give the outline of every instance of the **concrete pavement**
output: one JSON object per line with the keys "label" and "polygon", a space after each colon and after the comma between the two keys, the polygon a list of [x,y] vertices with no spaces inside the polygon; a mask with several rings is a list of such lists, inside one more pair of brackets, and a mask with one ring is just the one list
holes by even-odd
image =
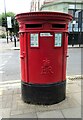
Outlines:
{"label": "concrete pavement", "polygon": [[57,104],[51,105],[46,105],[48,106],[42,105],[36,105],[24,103],[21,98],[21,86],[20,81],[18,81],[14,83],[7,83],[0,85],[0,116],[3,118],[38,118],[36,119],[41,118],[81,118],[81,84],[82,78],[81,80],[79,76],[77,79],[73,77],[73,79],[69,77],[67,79],[66,95],[66,99],[63,101]]}
{"label": "concrete pavement", "polygon": [[10,39],[8,44],[7,45],[6,39],[2,39],[4,40],[0,39],[1,42],[0,43],[1,44],[0,51],[3,52],[6,50],[15,50],[13,49],[19,50],[20,49],[19,45],[19,41],[16,42],[16,48],[13,40],[11,43]]}

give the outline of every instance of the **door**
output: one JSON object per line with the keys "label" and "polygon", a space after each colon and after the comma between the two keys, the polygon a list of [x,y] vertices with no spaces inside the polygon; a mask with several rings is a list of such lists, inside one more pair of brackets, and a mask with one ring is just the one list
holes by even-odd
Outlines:
{"label": "door", "polygon": [[21,80],[24,81],[25,81],[25,48],[24,46],[25,42],[24,44],[25,40],[25,35],[26,34],[22,33],[20,35],[20,53],[21,65]]}
{"label": "door", "polygon": [[62,38],[62,33],[50,33],[44,32],[46,33],[42,32],[44,33],[30,33],[30,39],[28,49],[28,61],[29,79],[29,83],[44,84],[60,82],[62,81],[62,69],[63,55]]}

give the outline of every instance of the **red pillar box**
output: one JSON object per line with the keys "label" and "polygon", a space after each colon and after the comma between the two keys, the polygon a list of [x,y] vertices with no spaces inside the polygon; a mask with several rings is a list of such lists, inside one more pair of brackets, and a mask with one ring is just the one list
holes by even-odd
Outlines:
{"label": "red pillar box", "polygon": [[22,97],[25,102],[37,104],[52,104],[60,102],[65,99],[66,93],[66,64],[67,54],[68,34],[68,22],[72,20],[72,16],[68,14],[55,12],[31,12],[29,13],[24,13],[16,15],[16,19],[18,20],[19,24],[20,47],[21,69],[21,77],[22,83],[21,81],[22,89]]}

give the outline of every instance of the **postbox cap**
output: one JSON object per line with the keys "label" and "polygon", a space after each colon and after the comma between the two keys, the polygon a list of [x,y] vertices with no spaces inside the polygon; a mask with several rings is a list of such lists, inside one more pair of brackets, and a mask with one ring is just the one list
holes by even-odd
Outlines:
{"label": "postbox cap", "polygon": [[49,20],[56,21],[54,20],[61,21],[65,22],[64,21],[66,22],[70,22],[72,20],[72,16],[70,14],[59,12],[54,12],[42,11],[44,12],[40,11],[42,12],[33,12],[21,13],[16,15],[15,18],[16,20],[17,18],[18,22],[26,21],[35,20],[47,20],[45,21]]}

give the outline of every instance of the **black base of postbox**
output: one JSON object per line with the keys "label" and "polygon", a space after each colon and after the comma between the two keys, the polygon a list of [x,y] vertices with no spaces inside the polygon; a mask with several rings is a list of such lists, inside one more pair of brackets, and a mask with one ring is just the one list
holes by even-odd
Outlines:
{"label": "black base of postbox", "polygon": [[21,83],[22,93],[22,98],[24,102],[35,104],[48,105],[55,104],[60,102],[65,99],[66,93],[66,81],[61,82],[52,84],[46,84],[40,85],[42,84],[28,84],[23,82]]}

